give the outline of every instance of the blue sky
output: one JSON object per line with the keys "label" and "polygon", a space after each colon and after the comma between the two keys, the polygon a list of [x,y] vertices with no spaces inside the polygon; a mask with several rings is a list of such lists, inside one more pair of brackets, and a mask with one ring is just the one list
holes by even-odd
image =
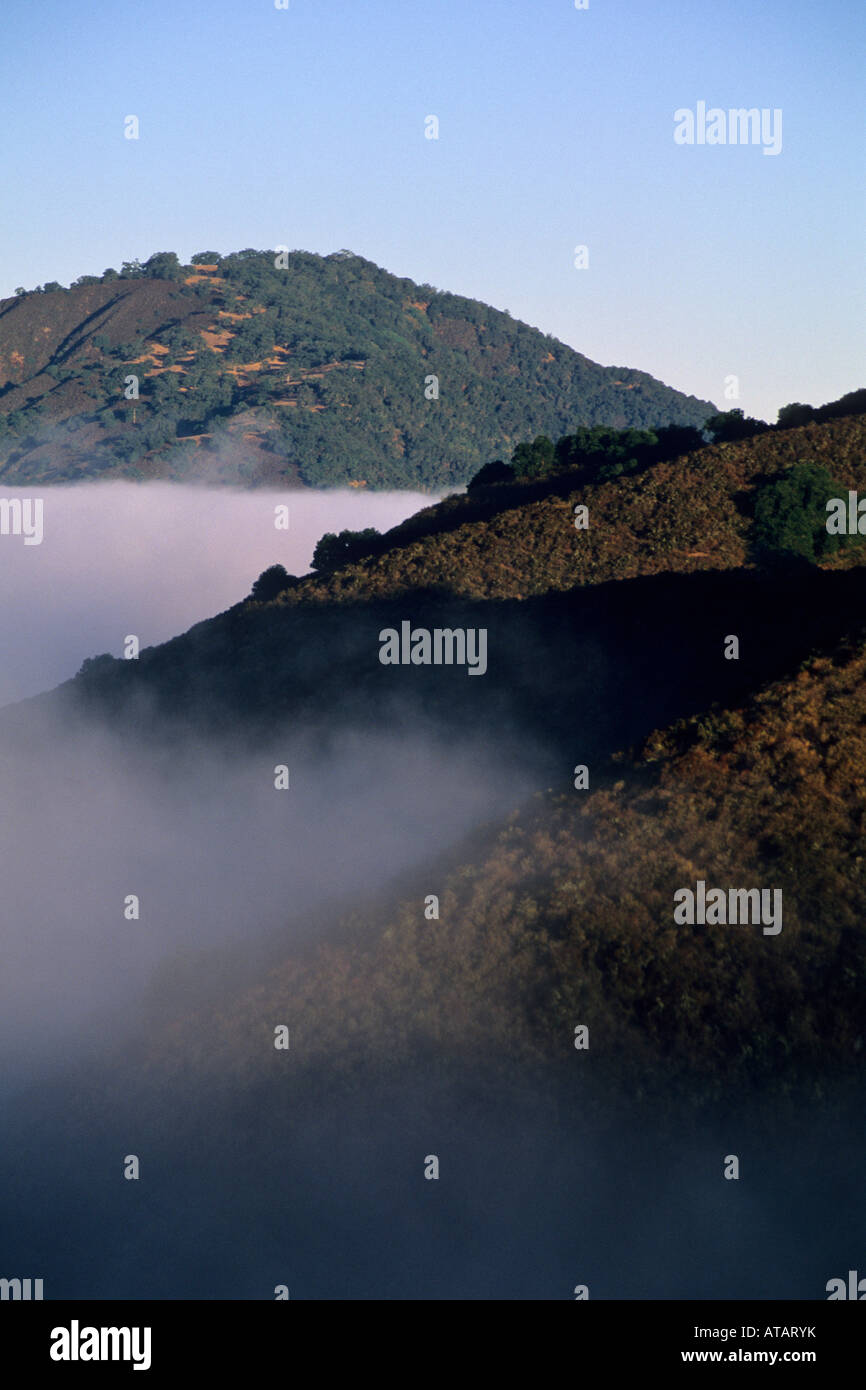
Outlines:
{"label": "blue sky", "polygon": [[[104,0],[5,0],[0,90],[4,196],[0,208],[0,296],[170,249],[186,258],[196,250],[286,246],[325,253],[346,247],[401,275],[485,300],[555,335],[600,363],[646,369],[671,385],[769,419],[789,400],[821,402],[865,384],[863,345],[863,93],[866,11],[860,0],[660,0],[592,0],[582,12],[569,0],[291,0],[285,12],[268,0],[158,0],[126,6]],[[678,146],[673,139],[675,109],[708,106],[782,108],[782,152],[775,158],[752,146]],[[123,139],[124,117],[140,119],[140,140]],[[589,268],[574,269],[574,246],[589,246]],[[723,400],[725,378],[739,377],[739,400]],[[425,116],[440,121],[439,140],[424,139]]]}

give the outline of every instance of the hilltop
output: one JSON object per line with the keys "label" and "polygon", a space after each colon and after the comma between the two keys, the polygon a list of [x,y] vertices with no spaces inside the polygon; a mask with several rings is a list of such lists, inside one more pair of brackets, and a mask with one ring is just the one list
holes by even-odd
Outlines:
{"label": "hilltop", "polygon": [[578,425],[646,428],[673,423],[700,427],[713,412],[712,403],[679,393],[638,370],[600,366],[557,340],[483,303],[400,278],[347,251],[327,256],[247,250],[232,255],[202,252],[184,266],[168,251],[62,286],[53,282],[0,302],[0,475],[9,486],[66,482],[92,478],[172,478],[273,486],[352,486],[441,489],[463,483],[491,458],[509,453],[518,441],[543,432],[555,437]]}

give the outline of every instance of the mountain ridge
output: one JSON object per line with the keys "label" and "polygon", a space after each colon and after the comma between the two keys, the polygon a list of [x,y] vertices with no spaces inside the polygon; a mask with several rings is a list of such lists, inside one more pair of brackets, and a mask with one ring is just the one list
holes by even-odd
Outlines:
{"label": "mountain ridge", "polygon": [[563,433],[577,424],[643,428],[674,423],[699,427],[716,408],[632,368],[602,367],[556,339],[486,304],[390,274],[354,253],[287,253],[279,269],[272,254],[250,250],[223,257],[201,252],[185,267],[169,252],[80,279],[67,289],[53,283],[0,302],[0,476],[10,485],[75,481],[95,477],[200,479],[246,485],[413,487],[436,489],[464,483],[480,466],[530,435]]}

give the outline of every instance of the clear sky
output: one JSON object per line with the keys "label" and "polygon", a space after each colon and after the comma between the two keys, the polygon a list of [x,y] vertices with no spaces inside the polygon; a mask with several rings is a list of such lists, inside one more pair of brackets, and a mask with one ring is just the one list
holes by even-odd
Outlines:
{"label": "clear sky", "polygon": [[[51,280],[68,281],[152,252],[287,246],[325,253],[346,247],[401,275],[484,300],[554,335],[603,364],[641,368],[684,390],[771,420],[787,401],[822,402],[866,384],[863,345],[864,121],[866,8],[861,0],[595,0],[583,11],[569,0],[295,0],[283,11],[270,0],[85,0],[4,0],[0,68],[3,194],[0,210],[0,297]],[[775,157],[752,145],[676,145],[674,111],[706,106],[782,109],[782,151]],[[725,378],[739,377],[740,399],[724,401]],[[127,115],[139,116],[140,139],[123,138]],[[588,269],[574,267],[574,246],[589,247]],[[424,138],[428,115],[439,117],[439,140]]]}

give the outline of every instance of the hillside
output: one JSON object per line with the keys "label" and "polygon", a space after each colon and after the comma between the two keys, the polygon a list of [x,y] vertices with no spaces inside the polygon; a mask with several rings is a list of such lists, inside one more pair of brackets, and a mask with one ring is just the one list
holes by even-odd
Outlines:
{"label": "hillside", "polygon": [[[659,1101],[677,1095],[699,1106],[772,1087],[775,1103],[860,1076],[863,1048],[861,998],[866,976],[861,840],[866,809],[866,655],[864,551],[857,546],[823,566],[791,561],[767,568],[750,562],[753,493],[806,458],[829,460],[846,486],[866,483],[866,421],[852,417],[759,435],[574,492],[575,477],[552,478],[550,495],[527,500],[519,483],[448,501],[395,529],[384,553],[328,574],[309,577],[268,603],[248,601],[129,663],[100,657],[61,691],[3,714],[7,734],[25,709],[90,713],[143,737],[216,733],[237,750],[241,733],[267,755],[285,726],[331,739],[336,731],[436,729],[446,740],[478,740],[534,779],[537,797],[372,900],[364,898],[250,983],[248,961],[227,989],[217,960],[175,962],[153,989],[154,1021],[135,1053],[157,1096],[176,1065],[195,1086],[267,1097],[275,1060],[261,1044],[273,1019],[289,1012],[305,1048],[293,1074],[293,1098],[317,1094],[323,1067],[332,1088],[436,1058],[437,1076],[460,1075],[470,1061],[489,1072],[568,1075],[575,1023],[591,1026],[594,1092],[600,1104],[623,1092]],[[486,627],[490,664],[483,681],[446,668],[384,668],[377,659],[379,631],[408,617],[416,624]],[[744,927],[712,930],[673,923],[673,893],[701,879],[712,885],[771,885],[784,893],[784,927],[777,937]],[[574,495],[589,495],[597,548],[587,557],[569,518]],[[421,907],[434,884],[441,916],[430,924]],[[740,660],[722,658],[727,633],[740,636]],[[572,787],[574,763],[589,767],[589,789]],[[208,980],[223,978],[216,1012]]]}
{"label": "hillside", "polygon": [[[117,1251],[137,1251],[127,1293],[267,1297],[278,1282],[342,1297],[492,1291],[518,1233],[531,1297],[549,1267],[552,1297],[586,1276],[601,1296],[725,1297],[748,1274],[750,1296],[822,1297],[829,1273],[845,1265],[862,1179],[866,884],[862,850],[866,801],[866,548],[857,541],[809,559],[797,546],[824,527],[822,500],[790,486],[805,467],[843,488],[866,485],[864,417],[852,414],[776,428],[606,477],[584,466],[472,488],[365,542],[376,551],[297,580],[266,600],[250,598],[130,662],[98,655],[59,690],[0,712],[0,746],[52,810],[19,908],[27,920],[31,877],[59,875],[58,917],[84,945],[86,911],[64,918],[68,900],[112,901],[103,948],[111,978],[162,926],[167,950],[84,1059],[58,1051],[50,1079],[24,1086],[8,1108],[3,1188],[27,1218],[10,1259],[66,1242],[55,1278],[74,1289],[81,1249]],[[452,666],[382,665],[379,633],[408,620],[416,627],[484,628],[488,667],[479,680]],[[781,927],[677,922],[675,893],[699,885],[781,893]],[[401,852],[398,822],[386,816],[383,859],[365,838],[398,784],[418,852]],[[107,864],[88,875],[67,824],[76,818],[110,850]],[[762,498],[794,497],[772,549],[759,539]],[[141,1156],[145,1201],[132,1208],[117,1157]],[[118,908],[128,888],[147,895],[143,920],[130,927]],[[658,1264],[673,1243],[683,1252],[667,1285]],[[450,761],[461,777],[436,794],[436,770]],[[223,893],[235,933],[212,932]],[[722,1178],[730,1154],[742,1159],[742,1184]],[[430,1154],[442,1161],[441,1184],[421,1177]],[[720,1228],[726,1263],[720,1274],[709,1255]],[[272,775],[285,762],[292,779],[284,799]],[[573,505],[589,506],[589,530],[574,529]],[[304,896],[301,855],[321,890]],[[457,802],[481,789],[470,820]],[[739,637],[738,659],[725,659],[729,634]],[[114,1257],[100,1275],[116,1291]]]}
{"label": "hillside", "polygon": [[[203,252],[185,267],[169,252],[80,279],[67,290],[54,283],[0,302],[0,476],[8,486],[64,482],[97,477],[199,479],[248,485],[411,487],[439,489],[464,483],[482,464],[541,432],[556,437],[575,425],[647,428],[672,423],[701,427],[715,407],[671,389],[639,370],[599,366],[556,340],[485,304],[402,279],[347,251],[324,257],[298,251],[286,255],[278,269],[270,252],[243,251],[226,257]],[[138,398],[126,398],[130,376],[137,377]]]}
{"label": "hillside", "polygon": [[[841,639],[860,609],[866,551],[857,538],[818,565],[782,555],[771,566],[754,541],[755,500],[805,461],[830,463],[839,486],[866,489],[866,417],[854,416],[764,433],[738,443],[715,446],[605,482],[586,482],[580,469],[533,482],[478,489],[424,510],[375,543],[378,553],[296,580],[268,602],[248,599],[129,663],[107,654],[86,661],[77,679],[40,699],[50,706],[69,697],[123,723],[196,724],[214,729],[273,730],[285,717],[314,725],[410,723],[421,714],[438,723],[483,729],[495,716],[538,739],[556,765],[568,751],[578,709],[586,741],[607,755],[669,722],[778,678],[817,647]],[[483,680],[455,680],[452,670],[409,666],[395,675],[378,661],[379,632],[408,618],[417,625],[488,629],[489,667]],[[720,660],[721,636],[739,633],[744,660]],[[573,527],[574,505],[589,508],[588,530]],[[680,671],[675,682],[666,674],[669,661]],[[634,677],[623,688],[621,669]],[[0,723],[16,720],[11,708]]]}
{"label": "hillside", "polygon": [[[727,1094],[742,1098],[771,1081],[777,1101],[796,1086],[817,1097],[831,1075],[836,1082],[862,1073],[866,976],[866,886],[861,849],[866,808],[866,629],[730,710],[654,732],[634,757],[622,755],[594,774],[590,791],[545,796],[404,886],[403,900],[354,914],[322,948],[293,955],[220,1012],[217,1024],[208,1009],[181,1017],[149,1052],[156,1073],[177,1063],[220,1085],[262,1086],[276,1072],[262,1040],[289,1000],[293,1025],[305,1043],[294,1085],[313,1084],[321,1068],[348,1081],[358,1068],[402,1066],[432,1056],[458,1071],[469,1059],[508,1071],[518,1063],[557,1074],[574,1067],[573,1033],[576,1022],[590,1027],[593,1082],[603,1096],[618,1088],[649,1097],[684,1087],[701,1104]],[[673,892],[699,878],[714,886],[770,884],[783,891],[783,926],[776,937],[751,927],[677,926],[673,919]],[[440,896],[440,920],[426,921],[421,906],[432,882]],[[172,981],[162,981],[161,1009],[172,1016]]]}
{"label": "hillside", "polygon": [[[242,1016],[274,989],[290,995],[313,1049],[340,1051],[324,1013],[377,1053],[450,1040],[459,1051],[502,1029],[497,1047],[546,1062],[558,1056],[572,1016],[592,1014],[609,1066],[673,1074],[699,1072],[710,1087],[787,1069],[800,1080],[859,1051],[856,1003],[865,968],[858,844],[864,812],[864,547],[854,545],[818,565],[784,554],[769,566],[753,554],[754,495],[808,460],[830,462],[842,486],[866,488],[866,419],[855,416],[765,433],[585,487],[579,473],[483,489],[427,509],[383,539],[384,553],[297,582],[270,602],[248,600],[129,663],[99,656],[60,690],[3,712],[0,729],[14,737],[34,711],[67,720],[84,712],[148,742],[149,760],[168,735],[241,739],[275,757],[287,726],[328,743],[336,732],[433,730],[447,740],[480,740],[530,776],[542,799],[441,867],[442,923],[432,935],[414,907],[378,906],[310,960],[286,963],[274,981],[236,1004]],[[785,890],[785,933],[768,943],[759,933],[675,931],[670,913],[673,889],[696,880],[774,883]],[[490,664],[480,681],[450,667],[384,667],[378,659],[380,631],[408,619],[417,626],[484,627]],[[590,531],[576,532],[570,517],[575,497],[590,506]],[[588,792],[570,787],[576,761],[592,769]],[[740,638],[739,660],[725,660],[722,646],[731,632]],[[250,1034],[228,1019],[225,1038]]]}
{"label": "hillside", "polygon": [[[755,559],[754,508],[759,489],[804,461],[825,467],[842,488],[866,490],[866,415],[856,415],[783,429],[771,429],[745,440],[708,446],[627,475],[601,481],[572,468],[542,480],[480,488],[421,511],[380,540],[369,542],[370,557],[340,565],[336,571],[310,577],[278,598],[279,603],[293,605],[321,599],[372,598],[434,585],[439,592],[474,598],[523,598],[582,585],[651,575],[731,569],[749,564]],[[838,567],[864,562],[858,546],[849,546],[827,562]],[[574,507],[588,507],[588,528],[575,530]]]}

